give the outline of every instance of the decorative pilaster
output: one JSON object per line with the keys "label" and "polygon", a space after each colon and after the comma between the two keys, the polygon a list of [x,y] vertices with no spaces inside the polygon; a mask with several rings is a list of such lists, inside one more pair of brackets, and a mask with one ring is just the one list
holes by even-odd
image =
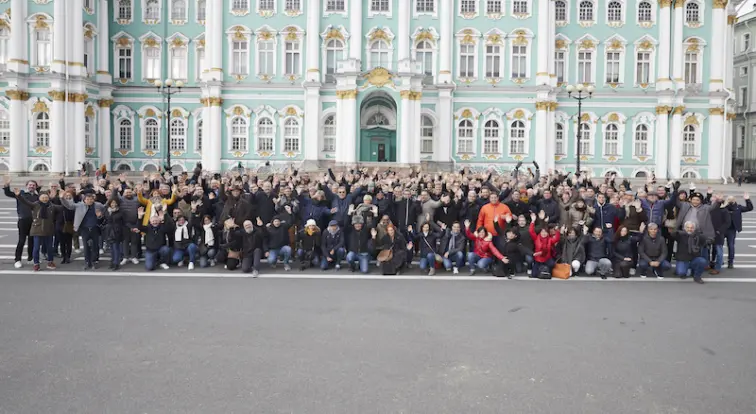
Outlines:
{"label": "decorative pilaster", "polygon": [[[306,3],[307,23],[306,33],[307,56],[306,82],[320,82],[320,56],[321,56],[319,35],[320,31],[320,22],[321,0],[308,0]],[[308,113],[307,109],[305,112]]]}
{"label": "decorative pilaster", "polygon": [[[22,73],[28,72],[28,52],[27,43],[28,33],[27,24],[24,18],[27,14],[27,0],[11,0],[11,9],[12,13],[10,25],[12,34],[9,41],[8,61],[7,66],[8,70],[13,72]],[[13,16],[19,16],[14,18]]]}
{"label": "decorative pilaster", "polygon": [[357,158],[357,135],[356,137],[358,119],[356,103],[357,89],[336,90],[337,104],[337,120],[338,126],[337,131],[336,154],[336,162],[340,164],[352,164],[356,162]]}
{"label": "decorative pilaster", "polygon": [[672,122],[669,140],[669,164],[668,166],[670,179],[681,179],[682,145],[682,115],[685,109],[685,106],[676,106],[672,112]]}
{"label": "decorative pilaster", "polygon": [[363,11],[362,13],[363,6],[362,1],[349,1],[350,13],[350,27],[351,37],[349,41],[349,59],[357,61],[361,61],[363,46],[363,32],[362,27]]}
{"label": "decorative pilaster", "polygon": [[[550,102],[546,101],[540,101],[535,103],[536,111],[536,136],[543,137],[547,140],[551,138],[549,133],[548,114],[550,107]],[[538,164],[545,167],[548,163],[548,160],[550,153],[553,160],[553,152],[549,152],[548,142],[537,142],[535,149],[535,159]]]}
{"label": "decorative pilaster", "polygon": [[725,66],[732,66],[733,63],[727,64],[728,60],[733,55],[726,55],[727,47],[726,43],[727,21],[727,17],[724,8],[727,2],[726,0],[714,0],[711,18],[712,29],[711,32],[711,44],[719,46],[712,47],[710,51],[710,68],[709,91],[711,92],[724,90],[724,70]]}
{"label": "decorative pilaster", "polygon": [[[221,158],[222,160],[222,149],[224,146],[220,137],[222,136],[223,122],[222,111],[223,99],[218,97],[203,98],[204,109],[203,110],[203,136],[206,137],[203,144],[202,157],[203,168],[213,173],[221,171],[222,167]],[[219,137],[214,139],[211,137]]]}
{"label": "decorative pilaster", "polygon": [[[727,17],[726,36],[726,47],[725,56],[730,57],[734,56],[734,24],[737,20],[737,17],[734,15],[728,15]],[[726,74],[725,78],[726,80],[725,89],[733,90],[734,69],[734,65],[730,63],[726,65]],[[729,160],[732,157],[728,157]],[[728,170],[729,173],[732,170]]]}
{"label": "decorative pilaster", "polygon": [[[556,121],[556,110],[558,106],[558,102],[552,101],[548,102],[547,117],[548,133],[546,136],[546,143],[545,147],[547,148],[546,157],[546,164],[540,164],[542,173],[551,169],[556,169],[555,165],[556,163],[554,155],[556,151],[556,131],[555,127]],[[539,146],[537,142],[535,146]]]}
{"label": "decorative pilaster", "polygon": [[434,151],[438,162],[448,162],[452,161],[452,140],[453,122],[452,88],[439,88],[438,95],[437,115],[439,120],[439,127],[438,125],[439,137],[436,139]]}
{"label": "decorative pilaster", "polygon": [[421,105],[422,97],[422,92],[410,92],[409,99],[412,106],[412,117],[411,130],[410,134],[412,138],[411,145],[410,164],[419,164],[421,160],[420,153],[421,155],[421,145],[422,109]]}
{"label": "decorative pilaster", "polygon": [[223,39],[225,30],[223,26],[223,22],[224,4],[223,0],[207,0],[205,37],[206,45],[206,57],[208,60],[208,72],[202,75],[204,80],[209,81],[215,79],[219,81],[223,80],[223,60],[222,56],[223,48]]}
{"label": "decorative pilaster", "polygon": [[[68,30],[67,39],[69,43],[69,59],[68,57],[69,73],[73,76],[84,76],[86,71],[84,64],[84,43],[83,20],[83,0],[66,0],[65,3],[70,7],[69,12],[71,17],[70,19],[71,25],[66,29]],[[55,23],[56,27],[58,22],[57,18]]]}
{"label": "decorative pilaster", "polygon": [[401,164],[410,164],[411,160],[411,156],[410,154],[412,150],[411,142],[413,137],[411,137],[412,111],[412,107],[409,98],[410,90],[404,90],[400,92],[400,105],[399,103],[400,117],[398,123],[400,130],[397,139],[397,162]]}
{"label": "decorative pilaster", "polygon": [[725,176],[729,176],[729,174],[725,174],[723,170],[723,157],[726,145],[725,139],[726,133],[724,130],[724,108],[710,108],[708,122],[709,126],[708,139],[708,162],[709,166],[708,173],[708,179],[713,180],[720,179]]}
{"label": "decorative pilaster", "polygon": [[[65,73],[68,60],[68,46],[65,41],[71,35],[66,33],[67,28],[77,26],[71,26],[70,5],[70,1],[54,1],[54,16],[55,20],[53,26],[53,43],[51,71],[59,73]],[[82,26],[78,26],[78,31],[82,31]],[[68,30],[69,34],[76,30]],[[81,15],[81,9],[78,9]]]}
{"label": "decorative pilaster", "polygon": [[[439,65],[438,84],[441,85],[447,84],[451,85],[453,81],[452,74],[452,63],[451,54],[453,47],[452,45],[453,37],[452,33],[453,29],[453,16],[454,0],[438,0],[440,22],[439,23],[441,31],[439,42],[440,42],[439,53]],[[448,113],[451,115],[451,111]]]}
{"label": "decorative pilaster", "polygon": [[65,114],[66,96],[65,91],[51,91],[48,93],[52,100],[52,105],[50,117],[51,122],[50,135],[51,172],[56,173],[62,173],[66,172],[66,138],[64,126],[65,122]]}
{"label": "decorative pilaster", "polygon": [[[658,18],[659,32],[658,57],[658,73],[656,81],[656,86],[657,90],[666,90],[672,87],[670,76],[670,61],[672,30],[670,23],[671,7],[671,0],[661,0],[659,3],[659,20]],[[657,173],[666,173],[666,168]]]}
{"label": "decorative pilaster", "polygon": [[[538,10],[545,11],[537,14],[538,25],[536,38],[540,39],[537,43],[537,58],[536,85],[550,84],[549,69],[549,61],[553,60],[553,56],[549,56],[550,45],[555,42],[549,39],[550,28],[549,27],[549,12],[548,14],[550,0],[537,0],[538,4]],[[545,117],[542,119],[545,121]]]}
{"label": "decorative pilaster", "polygon": [[111,44],[109,40],[109,27],[108,0],[99,0],[98,21],[99,34],[97,38],[98,44],[97,79],[98,83],[112,83],[112,77],[109,72],[109,68]]}
{"label": "decorative pilaster", "polygon": [[72,117],[74,128],[74,132],[73,136],[69,136],[69,140],[73,140],[73,153],[69,154],[70,157],[78,169],[86,160],[85,124],[85,102],[88,97],[86,94],[80,93],[74,93],[69,95],[69,102],[73,102],[73,113]]}
{"label": "decorative pilaster", "polygon": [[402,62],[410,59],[410,17],[412,13],[411,7],[413,2],[409,1],[400,1],[396,3],[396,10],[394,11],[394,15],[398,15],[398,23],[396,44],[398,49],[397,52],[398,61]]}
{"label": "decorative pilaster", "polygon": [[10,100],[9,106],[10,118],[10,130],[9,161],[9,169],[11,173],[25,172],[27,168],[28,129],[28,116],[26,111],[25,104],[29,97],[27,92],[19,90],[7,90],[6,94]]}
{"label": "decorative pilaster", "polygon": [[[309,86],[306,84],[304,88],[305,98],[305,104],[304,113],[305,111],[304,123],[305,131],[317,137],[320,133],[320,111],[321,107],[320,86]],[[315,161],[321,158],[319,145],[320,139],[308,139],[303,142],[304,146],[304,154],[305,160],[311,161]],[[342,122],[338,118],[336,122]],[[313,85],[320,85],[318,83]]]}
{"label": "decorative pilaster", "polygon": [[655,162],[655,172],[659,178],[669,178],[670,176],[668,169],[669,145],[669,124],[668,120],[669,114],[673,107],[660,105],[656,107],[655,142],[654,152]]}
{"label": "decorative pilaster", "polygon": [[99,141],[98,143],[100,162],[107,166],[108,170],[113,169],[112,160],[112,145],[111,122],[111,107],[114,103],[114,99],[102,99],[98,102],[99,110],[99,117],[98,121],[99,131]]}

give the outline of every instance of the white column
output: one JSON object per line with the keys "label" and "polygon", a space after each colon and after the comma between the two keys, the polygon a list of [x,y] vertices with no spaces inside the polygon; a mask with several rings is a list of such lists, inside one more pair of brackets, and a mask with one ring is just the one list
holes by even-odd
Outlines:
{"label": "white column", "polygon": [[356,162],[357,158],[357,135],[356,137],[357,125],[356,90],[343,90],[337,92],[337,131],[336,154],[336,162],[339,164],[352,164]]}
{"label": "white column", "polygon": [[[726,49],[725,56],[730,57],[734,56],[734,24],[736,20],[736,15],[728,15],[727,20],[728,24],[726,28]],[[731,90],[733,89],[734,70],[734,66],[729,60],[726,66],[725,87]]]}
{"label": "white column", "polygon": [[654,145],[655,169],[655,173],[659,179],[669,178],[670,176],[668,169],[669,135],[669,110],[672,108],[665,106],[657,106],[656,110],[655,137]]}
{"label": "white column", "polygon": [[406,60],[410,58],[410,21],[412,1],[399,1],[395,3],[395,8],[394,15],[398,15],[399,22],[397,30],[397,52],[398,61]]}
{"label": "white column", "polygon": [[223,43],[224,39],[223,16],[223,0],[207,0],[205,37],[206,43],[206,57],[208,60],[208,73],[204,75],[207,81],[215,80],[220,81],[223,79]]}
{"label": "white column", "polygon": [[708,170],[708,178],[711,180],[719,180],[723,175],[723,151],[725,151],[726,143],[723,134],[724,122],[723,109],[719,108],[711,108],[709,117],[708,148],[707,154],[709,167]]}
{"label": "white column", "polygon": [[109,19],[108,6],[108,0],[100,0],[98,12],[98,29],[99,31],[97,36],[98,46],[97,73],[98,82],[105,83],[111,83],[112,76],[109,73],[110,51]]}
{"label": "white column", "polygon": [[28,127],[29,115],[24,102],[28,99],[28,93],[21,91],[5,91],[10,98],[10,115],[10,140],[9,151],[10,155],[9,160],[9,169],[11,173],[24,172],[27,170]]}
{"label": "white column", "polygon": [[669,139],[669,167],[668,165],[670,179],[677,179],[681,178],[682,141],[682,114],[686,108],[679,106],[673,110],[671,129]]}
{"label": "white column", "polygon": [[320,82],[320,20],[321,0],[308,0],[305,4],[307,16],[306,38],[307,50],[307,68],[305,82]]}
{"label": "white column", "polygon": [[28,70],[28,57],[27,48],[28,30],[25,18],[27,15],[27,0],[11,0],[11,9],[12,15],[10,24],[11,28],[11,36],[9,41],[8,70],[20,73],[26,73]]}
{"label": "white column", "polygon": [[733,139],[733,125],[732,121],[730,117],[732,114],[728,112],[727,118],[725,120],[726,125],[725,130],[725,140],[726,144],[725,149],[725,155],[724,159],[725,163],[723,167],[723,171],[725,176],[731,178],[733,177],[732,171],[732,167]]}
{"label": "white column", "polygon": [[361,61],[363,41],[362,21],[363,15],[362,8],[363,10],[362,0],[349,0],[350,32],[351,36],[349,40],[349,58],[354,60]]}
{"label": "white column", "polygon": [[[671,14],[670,2],[661,2],[658,21],[659,27],[659,42],[657,51],[658,71],[656,82],[658,90],[664,90],[670,87],[669,83],[665,81],[670,79],[670,59],[672,30],[670,22]],[[657,174],[661,174],[666,173],[666,169],[663,171],[657,171]]]}
{"label": "white column", "polygon": [[320,157],[321,148],[319,148],[320,142],[319,136],[321,131],[320,124],[320,88],[305,86],[304,131],[303,137],[308,137],[303,140],[305,161],[317,161]]}
{"label": "white column", "polygon": [[438,0],[439,15],[440,19],[439,23],[441,31],[439,41],[440,45],[439,50],[439,65],[438,84],[452,84],[452,63],[451,55],[453,47],[453,0]]}
{"label": "white column", "polygon": [[[556,148],[556,130],[555,126],[556,122],[556,114],[555,112],[557,107],[556,102],[553,102],[548,113],[548,124],[547,145],[548,150],[546,156],[546,165],[540,164],[542,174],[547,174],[549,169],[555,169],[555,158],[554,156]],[[535,145],[539,145],[537,141]],[[566,139],[565,142],[570,141]]]}
{"label": "white column", "polygon": [[548,156],[551,154],[552,158],[554,153],[549,153],[548,143],[541,141],[539,143],[537,137],[543,137],[544,141],[548,141],[548,112],[550,103],[545,101],[536,102],[536,116],[535,122],[536,128],[535,133],[530,135],[537,140],[536,141],[534,159],[539,165],[545,167],[548,162]]}
{"label": "white column", "polygon": [[[726,33],[729,28],[727,24],[727,19],[724,7],[720,2],[718,8],[718,2],[714,2],[714,4],[711,16],[712,21],[711,40],[710,60],[709,91],[721,91],[724,87],[724,68],[727,66],[732,66],[732,55],[726,55],[727,48],[726,41]],[[729,65],[727,58],[730,58]]]}
{"label": "white column", "polygon": [[67,40],[71,46],[71,54],[69,56],[69,73],[73,76],[83,76],[85,73],[84,62],[83,7],[83,0],[67,0],[64,2],[70,6],[70,25],[67,29]]}
{"label": "white column", "polygon": [[[673,44],[672,59],[673,57],[672,76],[677,88],[681,89],[685,87],[685,82],[683,76],[683,60],[684,56],[683,47],[683,23],[684,15],[683,0],[676,0],[674,10],[674,23]],[[660,59],[663,60],[664,55],[660,55]]]}
{"label": "white column", "polygon": [[[549,35],[550,31],[549,22],[549,12],[548,14],[550,0],[538,0],[538,10],[543,12],[537,13],[537,19],[538,25],[536,38],[540,39],[537,43],[537,58],[536,81],[536,85],[550,84],[549,69],[549,43],[553,44],[554,40],[550,39]],[[545,121],[545,117],[542,119]]]}
{"label": "white column", "polygon": [[110,171],[113,167],[111,158],[112,156],[112,144],[111,121],[111,106],[113,103],[113,99],[103,99],[99,101],[99,115],[98,120],[99,132],[98,141],[99,153],[101,164],[105,164]]}
{"label": "white column", "polygon": [[422,96],[422,92],[416,92],[411,96],[412,112],[412,119],[410,136],[412,137],[411,144],[411,149],[410,153],[411,157],[410,162],[412,164],[419,164],[421,159],[421,139],[422,117],[422,109],[421,104]]}
{"label": "white column", "polygon": [[50,93],[52,100],[51,111],[50,116],[51,120],[50,137],[51,166],[51,172],[56,173],[64,173],[66,170],[66,150],[65,152],[66,139],[64,126],[65,122],[65,113],[66,97],[64,91],[54,91]]}
{"label": "white column", "polygon": [[441,162],[450,162],[452,159],[452,133],[453,129],[452,118],[453,120],[452,92],[452,88],[439,88],[439,102],[437,106],[437,113],[439,125],[437,129],[438,135],[434,143],[434,151],[436,155],[436,161]]}
{"label": "white column", "polygon": [[[548,63],[549,61],[548,69],[550,80],[549,84],[553,87],[555,87],[557,82],[556,76],[555,63],[554,59],[555,55],[556,28],[555,13],[555,6],[553,1],[548,1],[549,11],[549,16],[548,25],[549,29],[548,50]],[[552,160],[549,162],[553,162],[553,156]],[[553,130],[553,123],[552,128]]]}
{"label": "white column", "polygon": [[86,161],[86,145],[84,137],[85,137],[85,107],[84,103],[86,95],[82,94],[75,94],[73,106],[73,113],[72,120],[74,124],[74,135],[68,139],[73,141],[74,154],[70,154],[77,167]]}
{"label": "white column", "polygon": [[400,130],[397,139],[397,162],[401,164],[409,164],[411,161],[411,143],[412,139],[411,135],[412,129],[412,105],[409,99],[409,91],[401,91],[400,109],[400,116],[398,126]]}
{"label": "white column", "polygon": [[70,1],[54,1],[53,44],[51,72],[65,73],[66,69],[65,67],[68,63],[68,55],[66,40],[71,40],[71,30],[66,29],[72,26],[71,17],[69,13],[70,9]]}
{"label": "white column", "polygon": [[[205,110],[210,113],[208,117],[204,122],[206,122],[205,130],[208,143],[213,142],[211,137],[221,137],[223,128],[222,103],[222,99],[218,98],[209,98],[210,107]],[[203,154],[207,152],[206,156],[207,158],[203,165],[204,168],[212,172],[220,172],[222,168],[222,145],[217,143],[216,145],[203,145]],[[221,141],[219,138],[217,141]],[[250,130],[252,129],[250,125]]]}

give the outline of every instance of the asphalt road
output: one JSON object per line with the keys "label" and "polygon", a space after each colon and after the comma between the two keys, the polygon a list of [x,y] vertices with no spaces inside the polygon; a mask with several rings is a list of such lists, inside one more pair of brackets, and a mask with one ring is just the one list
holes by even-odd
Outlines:
{"label": "asphalt road", "polygon": [[303,280],[103,277],[18,274],[0,276],[0,413],[329,413],[756,413],[756,347],[756,283],[715,283],[702,286],[679,283],[468,282],[365,280]]}

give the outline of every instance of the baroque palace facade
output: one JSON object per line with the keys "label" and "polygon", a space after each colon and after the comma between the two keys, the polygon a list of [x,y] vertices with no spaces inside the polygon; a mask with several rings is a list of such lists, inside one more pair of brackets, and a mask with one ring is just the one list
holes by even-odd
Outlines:
{"label": "baroque palace facade", "polygon": [[[216,170],[242,165],[339,164],[385,161],[409,165],[426,163],[478,167],[510,168],[519,161],[536,161],[544,168],[575,168],[578,128],[581,132],[581,165],[597,176],[613,172],[622,177],[638,177],[655,172],[659,177],[720,179],[731,170],[732,37],[735,9],[727,0],[0,0],[0,146],[0,166],[11,171],[74,171],[84,161],[118,170],[153,170],[164,163],[169,151],[176,169],[191,169],[200,159],[207,170]],[[580,118],[577,102],[564,91],[567,84],[593,85],[595,94],[583,102]],[[184,85],[171,99],[170,110],[155,81],[169,79]]]}

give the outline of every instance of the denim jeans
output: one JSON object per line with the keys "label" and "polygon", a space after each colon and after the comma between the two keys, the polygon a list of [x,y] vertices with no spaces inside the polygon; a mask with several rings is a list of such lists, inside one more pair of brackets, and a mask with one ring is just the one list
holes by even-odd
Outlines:
{"label": "denim jeans", "polygon": [[468,255],[468,264],[471,270],[474,270],[476,266],[481,270],[485,269],[489,267],[493,261],[491,258],[482,258],[474,253],[470,252]]}
{"label": "denim jeans", "polygon": [[115,265],[119,265],[122,258],[122,242],[112,242],[110,243],[111,255],[112,255],[111,260],[111,264],[115,266]]}
{"label": "denim jeans", "polygon": [[146,270],[151,271],[156,269],[160,261],[167,264],[170,258],[171,253],[171,249],[167,246],[163,246],[157,251],[145,250],[145,266]]}
{"label": "denim jeans", "polygon": [[79,232],[81,236],[86,264],[90,266],[99,260],[100,238],[100,227],[80,227]]}
{"label": "denim jeans", "polygon": [[209,261],[214,260],[215,256],[216,258],[217,250],[213,248],[209,248],[206,254],[204,255],[200,255],[199,259],[200,267],[203,268],[209,267]]}
{"label": "denim jeans", "polygon": [[541,270],[547,269],[550,275],[556,263],[554,259],[550,259],[547,261],[542,263],[535,260],[532,265],[532,273],[530,277],[536,278],[539,277]]}
{"label": "denim jeans", "polygon": [[349,266],[353,266],[355,262],[359,262],[359,269],[362,274],[367,274],[369,270],[369,265],[370,257],[369,253],[363,253],[349,252],[346,257],[346,261]]}
{"label": "denim jeans", "polygon": [[723,265],[723,263],[724,245],[717,245],[719,244],[712,246],[714,250],[714,264],[713,269],[717,270],[718,271],[722,269]]}
{"label": "denim jeans", "polygon": [[596,269],[598,272],[601,276],[605,276],[612,272],[612,262],[607,258],[602,258],[597,261],[588,260],[585,264],[585,271],[587,275],[592,275],[596,273]]}
{"label": "denim jeans", "polygon": [[427,253],[426,257],[421,257],[419,261],[419,265],[420,269],[424,270],[430,268],[435,267],[435,254],[433,253]]}
{"label": "denim jeans", "polygon": [[[334,250],[334,254],[332,256],[329,251],[325,251],[322,257],[320,262],[320,266],[322,270],[328,269],[330,265],[335,265],[339,264],[343,260],[346,255],[345,248],[339,248]],[[331,258],[333,260],[330,262],[328,262],[327,258]]]}
{"label": "denim jeans", "polygon": [[463,252],[459,251],[454,254],[449,255],[449,257],[443,259],[445,270],[450,270],[454,267],[461,268],[465,265],[465,256]]}
{"label": "denim jeans", "polygon": [[178,263],[184,260],[185,256],[188,256],[189,263],[194,263],[195,261],[198,250],[198,246],[194,243],[190,243],[185,249],[174,249],[172,256],[172,263]]}
{"label": "denim jeans", "polygon": [[54,257],[54,252],[52,248],[53,236],[33,236],[33,250],[32,255],[34,264],[40,264],[40,249],[44,246],[48,262],[52,262]]}
{"label": "denim jeans", "polygon": [[640,275],[647,275],[647,270],[651,269],[655,276],[662,275],[663,277],[663,273],[671,269],[671,265],[669,261],[665,260],[659,260],[659,266],[656,268],[651,268],[650,263],[640,258],[637,269]]}
{"label": "denim jeans", "polygon": [[690,269],[694,278],[700,278],[704,271],[708,263],[708,259],[703,257],[699,256],[688,262],[682,261],[676,261],[676,275],[682,277],[687,276],[688,269],[689,271]]}
{"label": "denim jeans", "polygon": [[737,231],[733,229],[728,229],[725,236],[728,250],[728,264],[734,264],[735,247],[735,243],[737,234]]}
{"label": "denim jeans", "polygon": [[271,249],[268,256],[267,260],[270,265],[276,265],[279,255],[282,259],[284,265],[288,265],[291,258],[292,251],[290,246],[284,246],[279,249]]}

